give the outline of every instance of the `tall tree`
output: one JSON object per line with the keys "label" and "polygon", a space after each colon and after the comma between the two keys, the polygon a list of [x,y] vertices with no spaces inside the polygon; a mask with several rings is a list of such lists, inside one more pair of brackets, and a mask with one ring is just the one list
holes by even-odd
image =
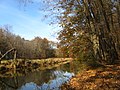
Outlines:
{"label": "tall tree", "polygon": [[59,24],[62,28],[60,32],[58,33],[60,42],[59,47],[64,51],[62,52],[66,54],[66,56],[74,57],[78,57],[82,55],[84,57],[88,56],[87,60],[88,59],[92,57],[97,61],[101,62],[102,63],[112,64],[115,63],[118,58],[119,46],[119,37],[117,32],[119,32],[119,20],[118,20],[120,16],[119,15],[119,4],[120,4],[119,0],[92,0],[94,1],[88,0],[55,0],[53,4],[53,2],[48,2],[51,4],[52,4],[53,9],[52,9],[54,12],[54,9],[59,11],[58,14],[55,14],[57,17],[59,21]]}

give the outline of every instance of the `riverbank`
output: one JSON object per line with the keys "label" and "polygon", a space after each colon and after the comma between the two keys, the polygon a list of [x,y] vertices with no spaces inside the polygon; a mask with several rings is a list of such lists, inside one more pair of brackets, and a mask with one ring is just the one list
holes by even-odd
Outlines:
{"label": "riverbank", "polygon": [[65,84],[61,86],[61,90],[120,90],[120,65],[107,65],[104,67],[96,69],[92,69],[86,70],[77,74],[77,75],[72,78],[71,78],[70,82]]}
{"label": "riverbank", "polygon": [[19,59],[15,61],[13,60],[5,60],[1,62],[0,67],[0,77],[5,77],[6,75],[6,77],[11,75],[13,73],[17,73],[15,72],[20,73],[26,73],[31,71],[40,70],[50,69],[56,67],[60,66],[59,65],[67,63],[71,61],[73,59],[69,58],[51,58],[47,59],[43,59],[39,60],[41,59],[31,60],[27,60]]}

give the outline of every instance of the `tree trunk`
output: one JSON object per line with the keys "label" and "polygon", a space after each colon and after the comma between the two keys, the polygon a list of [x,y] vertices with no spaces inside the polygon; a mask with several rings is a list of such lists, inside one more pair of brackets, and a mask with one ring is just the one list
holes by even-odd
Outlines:
{"label": "tree trunk", "polygon": [[[102,40],[102,42],[99,43],[103,43],[103,41],[102,39],[106,39],[104,41],[105,41],[104,45],[101,47],[105,48],[104,51],[104,52],[106,55],[105,54],[105,59],[108,60],[108,63],[111,64],[115,63],[116,60],[118,60],[118,54],[115,47],[115,42],[114,44],[113,38],[111,34],[111,31],[108,20],[107,19],[106,13],[104,7],[102,0],[99,0],[101,7],[101,9],[105,23],[106,27],[106,30],[104,29],[105,38],[100,39]],[[104,46],[106,47],[103,47]]]}

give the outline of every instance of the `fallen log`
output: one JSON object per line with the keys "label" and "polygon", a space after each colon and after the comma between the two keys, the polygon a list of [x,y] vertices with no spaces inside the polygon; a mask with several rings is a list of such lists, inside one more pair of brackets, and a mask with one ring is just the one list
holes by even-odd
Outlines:
{"label": "fallen log", "polygon": [[0,63],[1,61],[9,52],[14,51],[15,51],[14,59],[16,59],[16,50],[17,49],[13,48],[9,50],[5,53],[2,55],[1,53],[2,56],[0,58]]}

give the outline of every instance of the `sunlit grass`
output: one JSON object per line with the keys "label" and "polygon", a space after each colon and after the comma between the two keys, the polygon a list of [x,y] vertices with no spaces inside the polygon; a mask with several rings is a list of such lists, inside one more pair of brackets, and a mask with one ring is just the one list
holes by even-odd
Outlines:
{"label": "sunlit grass", "polygon": [[46,59],[38,59],[30,60],[26,59],[28,60],[18,59],[14,62],[13,60],[3,60],[0,65],[0,77],[3,76],[4,73],[4,76],[9,76],[13,74],[14,73],[19,73],[19,75],[21,75],[20,72],[23,73],[21,72],[28,71],[26,72],[38,70],[52,69],[52,68],[60,66],[61,64],[65,64],[71,61],[73,59],[69,58],[50,58]]}

